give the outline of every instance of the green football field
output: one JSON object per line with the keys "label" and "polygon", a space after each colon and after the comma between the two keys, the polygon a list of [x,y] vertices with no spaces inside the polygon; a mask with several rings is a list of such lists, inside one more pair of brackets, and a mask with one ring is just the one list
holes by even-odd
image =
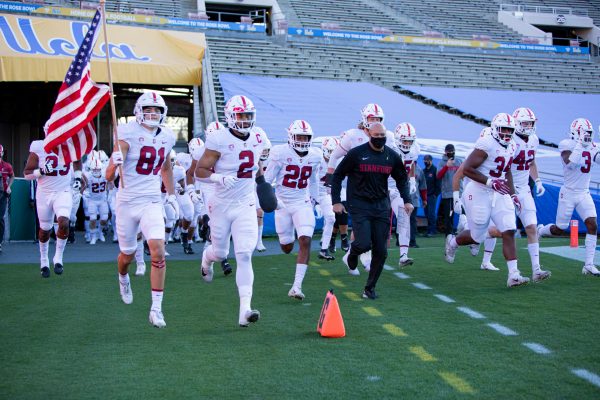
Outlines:
{"label": "green football field", "polygon": [[[421,249],[410,249],[416,264],[401,271],[397,266],[398,250],[392,247],[387,264],[393,268],[384,271],[377,287],[380,298],[374,301],[359,298],[367,275],[363,270],[359,278],[348,275],[338,250],[336,262],[322,262],[314,255],[304,283],[305,302],[286,297],[294,275],[295,257],[291,255],[253,257],[255,276],[253,306],[262,312],[261,320],[247,329],[238,328],[238,298],[234,275],[225,277],[217,271],[213,284],[202,282],[196,262],[168,262],[167,282],[163,307],[167,328],[152,328],[147,321],[150,302],[149,277],[131,277],[135,303],[126,306],[120,301],[115,264],[69,264],[63,276],[40,279],[37,265],[0,265],[3,287],[0,306],[1,399],[116,399],[197,398],[252,399],[414,399],[455,398],[600,399],[600,342],[598,336],[600,279],[581,275],[581,262],[541,253],[542,265],[553,272],[550,281],[512,289],[506,287],[506,268],[499,245],[493,260],[501,272],[479,271],[480,258],[473,258],[466,249],[460,249],[452,266],[443,261],[442,238],[420,240]],[[326,291],[333,287],[345,322],[347,337],[339,339],[320,338],[315,329]],[[523,274],[531,275],[525,240],[519,239],[520,268]],[[568,245],[567,240],[544,240],[543,245]]]}

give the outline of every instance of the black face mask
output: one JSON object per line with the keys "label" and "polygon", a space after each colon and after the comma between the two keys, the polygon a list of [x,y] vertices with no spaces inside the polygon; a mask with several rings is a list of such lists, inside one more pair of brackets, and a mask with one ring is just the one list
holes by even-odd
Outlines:
{"label": "black face mask", "polygon": [[425,161],[425,163],[424,163],[427,168],[431,166],[431,161]]}
{"label": "black face mask", "polygon": [[383,148],[386,142],[386,137],[371,137],[370,140],[371,144],[376,148],[379,149]]}
{"label": "black face mask", "polygon": [[450,159],[454,159],[455,155],[455,153],[453,152],[448,152],[450,153],[446,153],[447,158]]}

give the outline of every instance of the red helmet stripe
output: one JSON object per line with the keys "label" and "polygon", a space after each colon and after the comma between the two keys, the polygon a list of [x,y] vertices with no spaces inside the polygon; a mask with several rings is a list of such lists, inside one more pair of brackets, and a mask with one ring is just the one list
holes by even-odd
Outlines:
{"label": "red helmet stripe", "polygon": [[528,113],[530,118],[533,119],[533,115],[532,111],[528,108],[526,109]]}
{"label": "red helmet stripe", "polygon": [[408,134],[410,137],[411,133],[410,124],[407,124]]}
{"label": "red helmet stripe", "polygon": [[378,105],[376,104],[374,104],[374,107],[376,115],[379,113],[378,109]]}
{"label": "red helmet stripe", "polygon": [[246,103],[245,96],[241,96],[241,97],[242,102],[245,110],[246,107]]}

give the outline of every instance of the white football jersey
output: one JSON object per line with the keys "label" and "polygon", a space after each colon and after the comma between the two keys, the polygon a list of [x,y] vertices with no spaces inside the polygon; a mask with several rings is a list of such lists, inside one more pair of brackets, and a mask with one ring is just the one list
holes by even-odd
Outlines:
{"label": "white football jersey", "polygon": [[315,198],[318,197],[318,170],[323,159],[321,150],[314,147],[310,148],[306,155],[302,157],[287,144],[275,145],[271,150],[270,155],[270,162],[265,174],[265,178],[269,183],[275,181],[276,185],[275,190],[277,198],[281,199],[285,205],[302,204],[310,200],[310,192]]}
{"label": "white football jersey", "polygon": [[214,171],[219,174],[236,177],[239,179],[231,189],[227,189],[221,185],[214,185],[214,196],[223,201],[229,202],[234,201],[242,202],[249,201],[254,202],[255,183],[254,180],[258,167],[259,160],[264,146],[265,140],[260,132],[253,129],[245,140],[238,138],[226,128],[214,132],[208,136],[205,145],[206,149],[212,150],[221,154],[214,167]]}
{"label": "white football jersey", "polygon": [[66,190],[70,190],[72,177],[72,164],[65,165],[55,153],[46,153],[43,147],[43,140],[32,141],[29,152],[34,153],[38,156],[38,168],[41,169],[47,164],[52,167],[53,172],[42,176],[37,181],[38,183],[37,190],[47,193],[57,192]]}
{"label": "white football jersey", "polygon": [[320,163],[318,168],[319,190],[319,196],[324,196],[328,194],[327,192],[328,188],[325,186],[326,182],[326,175],[328,166],[327,163],[328,163],[322,156],[322,159]]}
{"label": "white football jersey", "polygon": [[91,172],[84,172],[88,183],[86,189],[88,196],[89,200],[96,201],[106,201],[107,198],[108,184],[107,180],[105,178],[105,172],[103,169],[100,177],[94,177]]}
{"label": "white football jersey", "polygon": [[487,156],[486,160],[476,169],[485,176],[494,179],[505,179],[506,172],[510,170],[512,161],[515,151],[515,145],[513,140],[505,147],[500,144],[491,134],[478,138],[474,148],[486,152]]}
{"label": "white football jersey", "polygon": [[539,145],[539,140],[537,135],[533,134],[529,136],[527,143],[517,135],[513,135],[513,141],[515,145],[515,151],[512,166],[511,166],[514,185],[517,193],[525,192],[529,190],[529,183],[530,165],[535,159],[536,152]]}
{"label": "white football jersey", "polygon": [[192,159],[197,161],[200,160],[200,159],[204,153],[205,149],[205,146],[197,146],[199,147],[195,147],[190,153]]}
{"label": "white football jersey", "polygon": [[121,200],[133,200],[142,197],[147,197],[155,201],[159,201],[161,197],[161,181],[160,174],[161,168],[175,143],[176,137],[168,127],[161,126],[156,134],[147,130],[135,121],[131,121],[126,124],[119,124],[118,129],[119,139],[128,143],[129,148],[123,164],[124,184],[120,187],[118,195]]}
{"label": "white football jersey", "polygon": [[[573,169],[567,168],[567,166],[562,159],[564,175],[564,187],[575,192],[585,192],[589,191],[589,186],[591,178],[591,172],[595,158],[599,156],[600,148],[597,143],[592,143],[582,151],[581,167]],[[561,153],[565,151],[572,151],[576,145],[576,141],[569,139],[564,139],[559,144],[559,150]]]}
{"label": "white football jersey", "polygon": [[416,163],[420,154],[420,146],[416,143],[414,143],[409,152],[405,153],[404,151],[400,150],[399,153],[402,157],[407,174],[410,173],[413,163]]}

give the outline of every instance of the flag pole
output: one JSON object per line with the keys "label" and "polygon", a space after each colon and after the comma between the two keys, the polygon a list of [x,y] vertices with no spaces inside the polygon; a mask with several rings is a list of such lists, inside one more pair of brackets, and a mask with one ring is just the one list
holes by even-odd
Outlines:
{"label": "flag pole", "polygon": [[[110,51],[107,30],[106,15],[105,4],[105,0],[100,0],[100,4],[102,15],[103,30],[105,45],[105,49],[107,69],[109,87],[111,111],[112,115],[113,135],[113,140],[117,147],[120,152],[121,148],[119,142],[117,127],[116,108],[114,98],[114,94],[110,62],[110,57],[109,55]],[[122,164],[119,165],[120,187],[125,187]]]}

